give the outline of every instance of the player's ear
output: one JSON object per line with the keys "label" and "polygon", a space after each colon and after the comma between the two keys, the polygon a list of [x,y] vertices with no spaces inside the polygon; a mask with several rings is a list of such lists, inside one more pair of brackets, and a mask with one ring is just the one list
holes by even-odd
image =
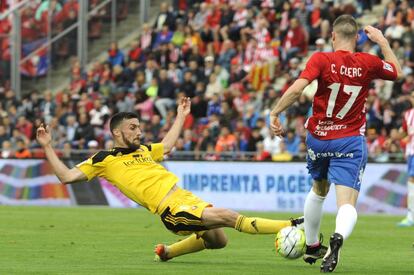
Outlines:
{"label": "player's ear", "polygon": [[119,128],[114,128],[116,129],[113,129],[112,133],[114,137],[118,137],[121,136],[121,132]]}
{"label": "player's ear", "polygon": [[332,41],[335,41],[336,37],[336,36],[335,32],[330,33],[332,34]]}

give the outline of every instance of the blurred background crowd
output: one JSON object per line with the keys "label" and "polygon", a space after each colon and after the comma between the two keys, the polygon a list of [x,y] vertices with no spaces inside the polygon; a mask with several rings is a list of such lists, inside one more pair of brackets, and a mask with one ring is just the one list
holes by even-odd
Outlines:
{"label": "blurred background crowd", "polygon": [[[381,4],[385,7],[372,23],[384,32],[401,63],[405,76],[401,82],[373,81],[366,104],[368,149],[371,160],[380,162],[404,160],[405,139],[399,134],[403,112],[414,105],[414,1],[352,1],[292,0],[288,1],[268,0],[185,0],[176,0],[160,4],[158,15],[154,20],[141,26],[140,36],[127,47],[121,49],[115,41],[109,44],[105,62],[95,62],[82,71],[69,38],[66,42],[67,54],[71,61],[71,84],[59,92],[33,90],[18,100],[8,81],[7,68],[10,55],[7,51],[9,41],[0,35],[0,115],[0,132],[1,158],[41,157],[42,153],[35,139],[35,129],[44,121],[52,129],[56,147],[62,157],[73,157],[77,154],[113,147],[107,119],[117,111],[139,112],[144,143],[161,141],[174,120],[177,100],[184,96],[190,97],[192,101],[191,115],[187,117],[182,135],[177,142],[171,159],[285,161],[305,159],[306,151],[304,122],[311,112],[312,97],[316,84],[310,86],[294,105],[283,113],[282,121],[287,131],[285,138],[272,137],[268,131],[270,110],[301,72],[309,56],[315,51],[331,51],[330,42],[331,26],[336,17],[342,14],[352,14],[364,25],[364,17],[372,12],[373,6]],[[42,9],[48,1],[34,1],[33,10],[22,22],[22,26],[27,26],[27,33],[24,37],[29,40],[42,35],[44,13]],[[55,8],[56,24],[69,25],[76,15],[78,0],[50,0]],[[380,55],[379,49],[361,31],[357,50]],[[10,23],[5,19],[0,22],[0,34],[10,32]],[[89,26],[91,32],[99,26]]]}

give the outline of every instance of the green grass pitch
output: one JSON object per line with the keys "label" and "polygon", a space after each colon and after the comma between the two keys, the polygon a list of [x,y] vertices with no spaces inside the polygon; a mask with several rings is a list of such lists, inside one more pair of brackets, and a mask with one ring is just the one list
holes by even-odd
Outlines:
{"label": "green grass pitch", "polygon": [[[274,242],[274,235],[253,235],[243,234],[231,229],[226,229],[229,239],[229,244],[224,250],[207,250],[200,253],[182,256],[166,263],[153,262],[153,247],[156,243],[163,242],[171,243],[181,238],[169,232],[162,225],[158,217],[142,209],[118,209],[91,207],[77,208],[33,207],[20,207],[0,206],[0,274],[198,274],[319,274],[319,265],[308,266],[301,260],[287,260],[275,255]],[[341,254],[341,261],[335,272],[339,274],[414,274],[414,249],[412,245],[414,238],[414,228],[396,228],[395,223],[402,217],[380,216],[365,216],[361,215],[353,235],[345,244]],[[322,230],[327,241],[334,226],[334,215],[325,215],[322,224]],[[293,216],[285,213],[244,213],[250,215],[281,219]]]}

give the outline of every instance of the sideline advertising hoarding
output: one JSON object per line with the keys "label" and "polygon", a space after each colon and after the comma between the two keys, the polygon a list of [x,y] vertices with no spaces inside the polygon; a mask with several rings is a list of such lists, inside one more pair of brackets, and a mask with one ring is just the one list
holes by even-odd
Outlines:
{"label": "sideline advertising hoarding", "polygon": [[[239,210],[293,212],[302,212],[306,196],[312,185],[312,180],[307,171],[305,163],[247,162],[207,162],[185,161],[167,161],[162,164],[179,177],[179,185],[218,207],[224,207]],[[0,204],[17,205],[108,205],[112,207],[137,207],[136,203],[131,201],[120,193],[117,189],[104,179],[95,179],[88,183],[77,183],[73,185],[64,185],[59,182],[48,163],[44,160],[0,160]],[[357,206],[359,213],[382,213],[402,215],[406,213],[406,186],[407,176],[405,164],[380,164],[368,163],[364,174]],[[324,204],[324,210],[328,212],[336,212],[336,205],[334,188],[332,187]]]}
{"label": "sideline advertising hoarding", "polygon": [[[169,161],[163,164],[180,178],[180,186],[190,191],[219,207],[225,207],[240,210],[293,212],[302,212],[306,196],[312,184],[312,180],[307,171],[305,163],[274,163],[268,162],[264,163],[250,162],[189,162]],[[380,164],[368,163],[363,178],[357,207],[361,213],[375,213],[404,214],[406,210],[406,185],[407,175],[405,171],[406,167],[404,164]],[[328,212],[337,212],[333,185],[324,204],[324,210]]]}
{"label": "sideline advertising hoarding", "polygon": [[71,201],[68,189],[65,185],[61,184],[57,177],[54,174],[49,164],[43,160],[0,160],[0,204],[17,205],[71,205]]}

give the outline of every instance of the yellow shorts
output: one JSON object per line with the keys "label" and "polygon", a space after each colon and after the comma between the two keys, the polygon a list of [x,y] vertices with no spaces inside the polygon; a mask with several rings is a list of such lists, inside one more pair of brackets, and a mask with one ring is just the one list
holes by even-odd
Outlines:
{"label": "yellow shorts", "polygon": [[161,217],[161,219],[167,229],[178,235],[189,235],[195,232],[199,237],[208,229],[202,224],[201,217],[203,210],[207,207],[211,207],[212,205],[204,201],[188,191],[180,188],[179,188],[171,194],[159,207],[158,213]]}

